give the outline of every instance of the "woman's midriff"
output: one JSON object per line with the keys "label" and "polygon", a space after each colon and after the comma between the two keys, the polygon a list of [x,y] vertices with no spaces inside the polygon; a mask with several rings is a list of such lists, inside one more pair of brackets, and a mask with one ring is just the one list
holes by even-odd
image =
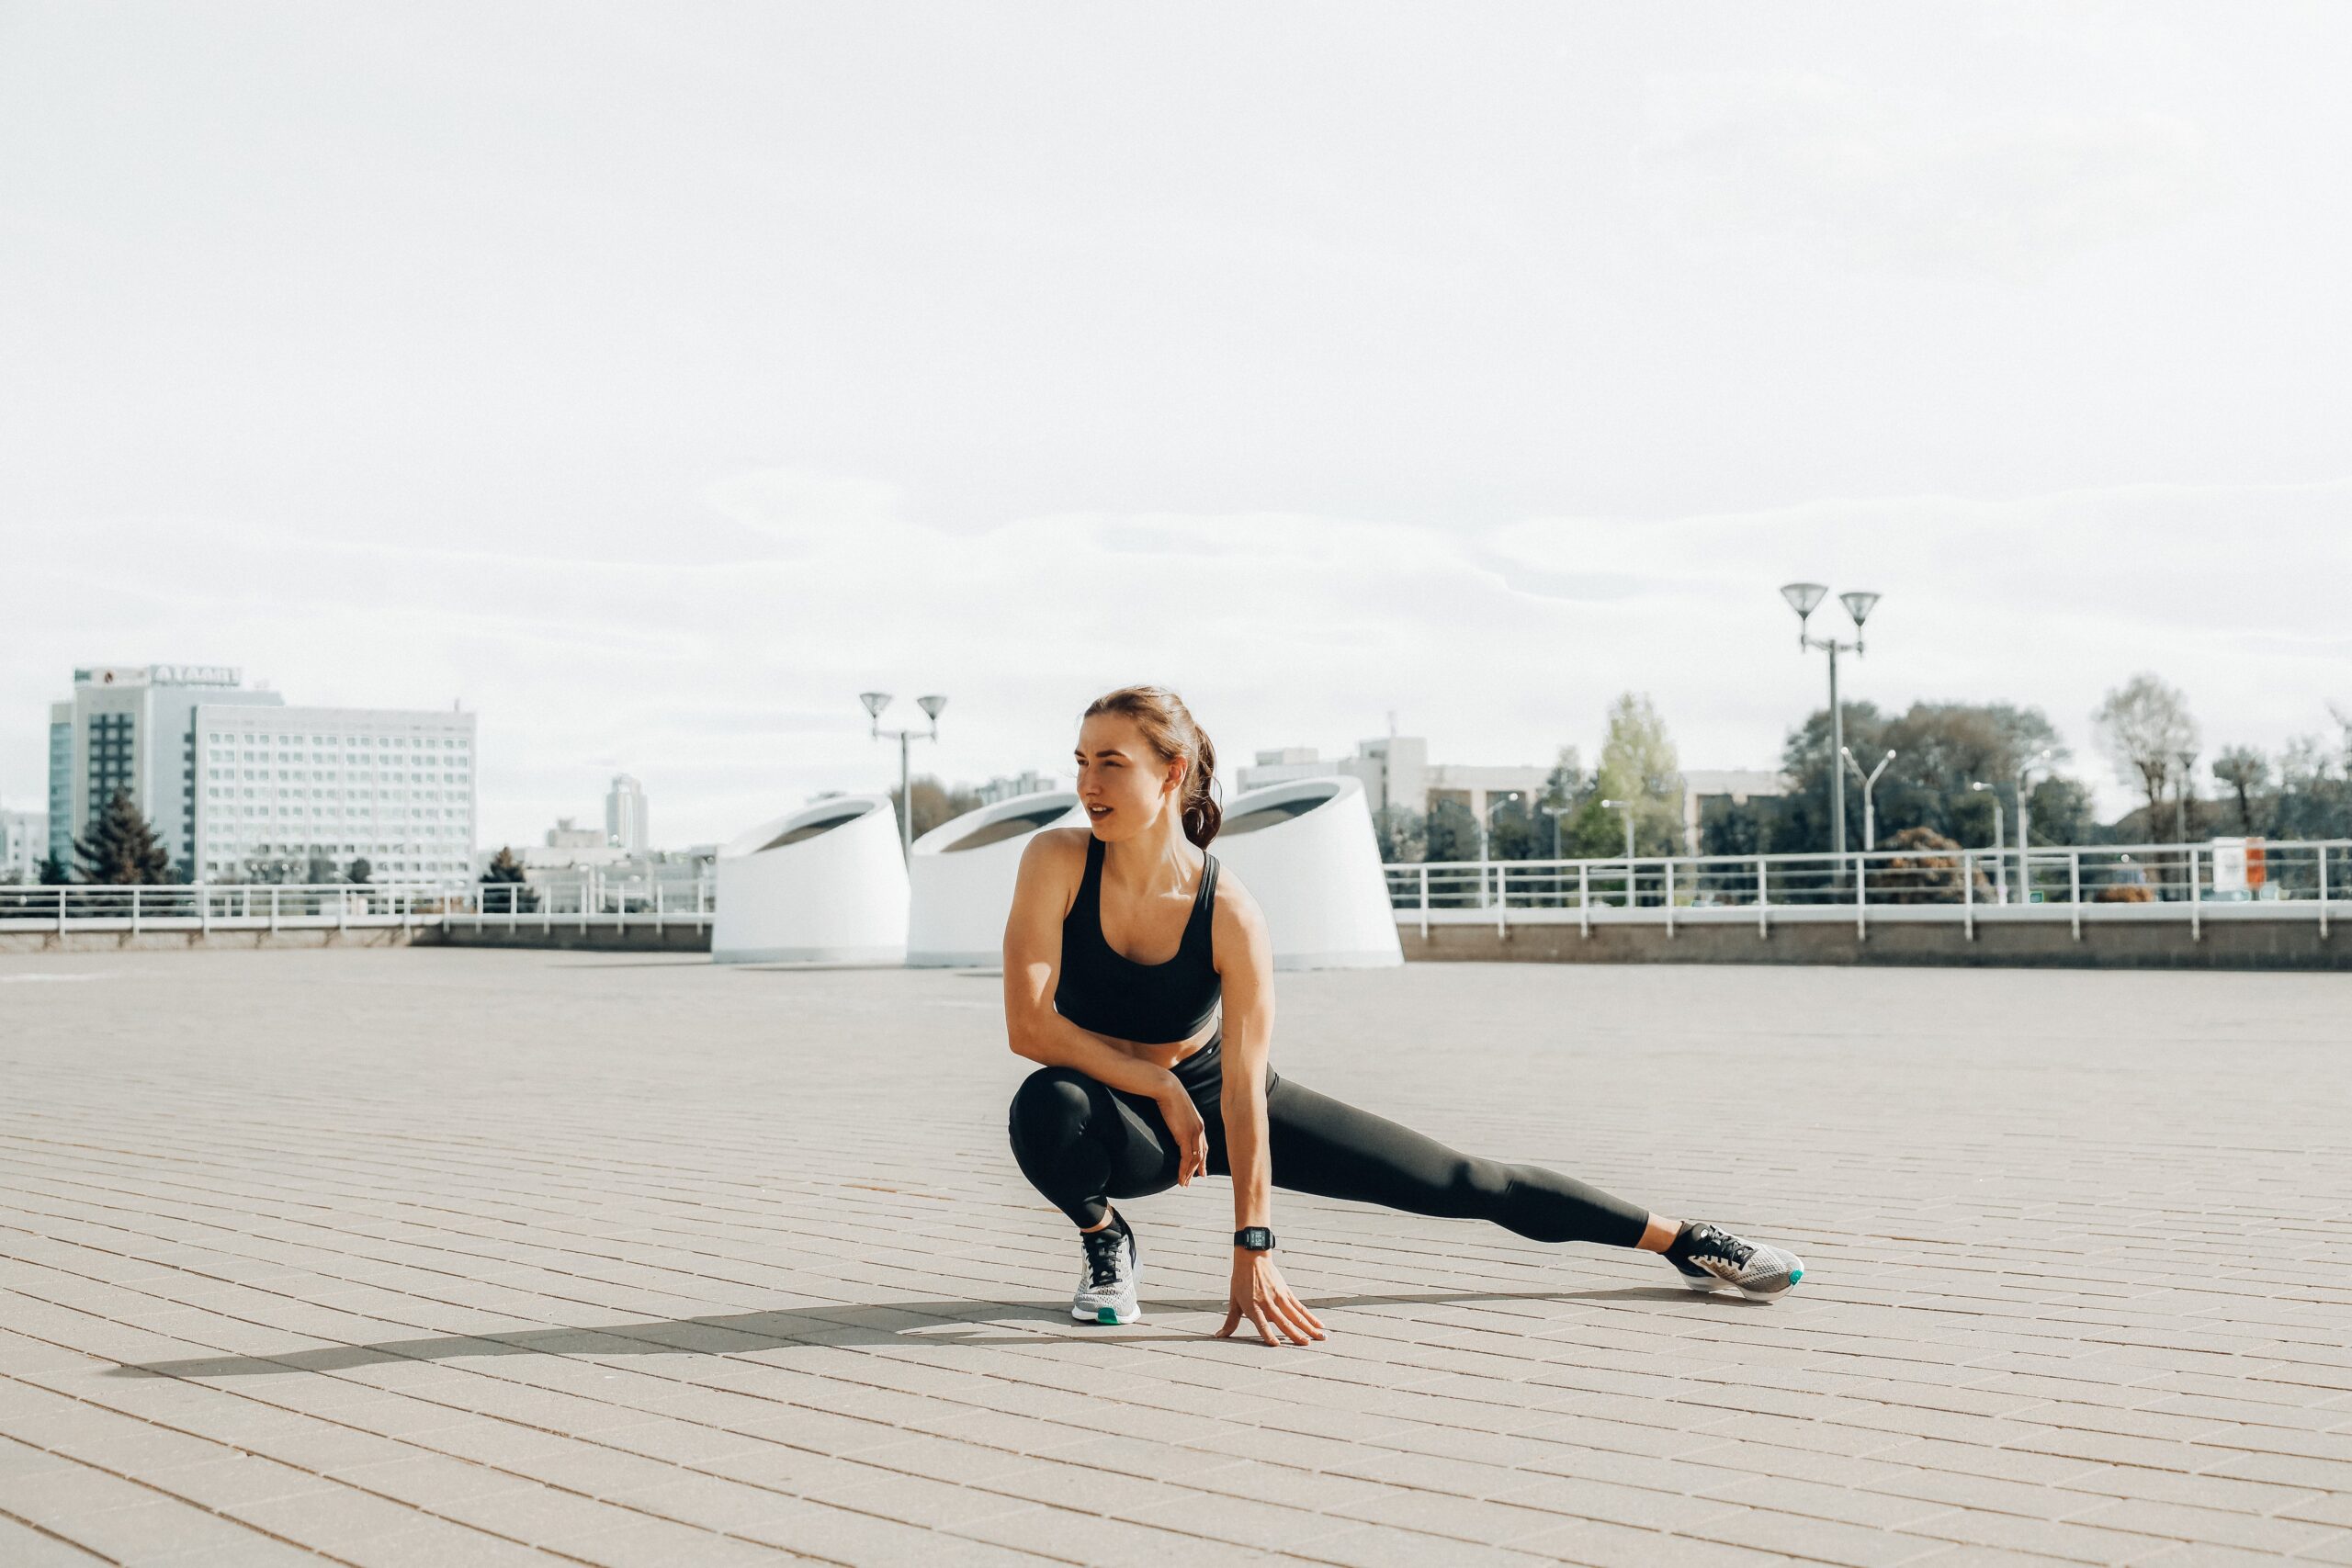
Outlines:
{"label": "woman's midriff", "polygon": [[1165,1070],[1173,1070],[1178,1064],[1195,1055],[1218,1037],[1222,1019],[1214,1019],[1188,1040],[1170,1043],[1144,1043],[1126,1041],[1098,1033],[1096,1037],[1114,1049]]}

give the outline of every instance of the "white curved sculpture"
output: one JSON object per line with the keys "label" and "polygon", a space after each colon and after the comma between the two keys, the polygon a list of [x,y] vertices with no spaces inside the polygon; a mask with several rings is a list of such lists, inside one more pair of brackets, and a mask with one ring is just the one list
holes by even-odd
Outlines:
{"label": "white curved sculpture", "polygon": [[995,965],[1001,962],[1003,933],[1012,899],[1020,858],[1032,836],[1049,828],[1087,823],[1075,793],[1051,790],[1011,798],[964,815],[926,833],[913,843],[910,870],[912,904],[905,959],[909,966]]}
{"label": "white curved sculpture", "polygon": [[897,964],[905,961],[909,887],[893,803],[888,795],[846,795],[824,799],[752,829],[722,847],[716,861],[716,901],[710,954],[718,963],[793,962]]}
{"label": "white curved sculpture", "polygon": [[1362,781],[1350,775],[1292,781],[1244,793],[1226,805],[1222,824],[1209,849],[1242,878],[1267,917],[1276,970],[1399,966],[1405,960]]}

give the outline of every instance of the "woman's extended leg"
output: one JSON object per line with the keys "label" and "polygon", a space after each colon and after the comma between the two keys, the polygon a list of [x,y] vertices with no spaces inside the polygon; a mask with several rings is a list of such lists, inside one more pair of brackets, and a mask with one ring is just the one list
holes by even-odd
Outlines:
{"label": "woman's extended leg", "polygon": [[1546,1242],[1585,1241],[1630,1248],[1644,1242],[1653,1219],[1646,1209],[1548,1169],[1467,1156],[1425,1135],[1283,1078],[1268,1092],[1269,1149],[1272,1179],[1278,1188],[1365,1202],[1419,1214],[1488,1220],[1532,1239]]}
{"label": "woman's extended leg", "polygon": [[[1782,1249],[1751,1243],[1702,1222],[1677,1223],[1550,1169],[1469,1157],[1397,1123],[1344,1104],[1283,1077],[1267,1090],[1271,1177],[1278,1188],[1372,1203],[1423,1215],[1486,1219],[1539,1242],[1587,1241],[1661,1252],[1692,1289],[1736,1288],[1750,1297],[1769,1298],[1783,1293],[1804,1275],[1802,1260]],[[1221,1156],[1221,1137],[1212,1146]]]}

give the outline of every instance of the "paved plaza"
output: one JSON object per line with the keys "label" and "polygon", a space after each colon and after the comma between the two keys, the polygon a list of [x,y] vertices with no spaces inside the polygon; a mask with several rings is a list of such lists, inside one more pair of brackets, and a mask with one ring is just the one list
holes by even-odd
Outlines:
{"label": "paved plaza", "polygon": [[718,967],[690,957],[526,952],[332,950],[0,956],[0,1564],[758,1564],[1198,1563],[1733,1565],[2352,1562],[2352,976],[1452,964],[1281,976],[1275,1062],[1285,1074],[1480,1153],[1554,1166],[1657,1209],[1791,1245],[1808,1263],[1797,1294],[1775,1304],[1690,1296],[1660,1258],[1276,1194],[1283,1267],[1332,1336],[1306,1349],[1217,1340],[1232,1213],[1223,1180],[1138,1202],[1147,1319],[1115,1330],[1067,1320],[1079,1251],[1011,1162],[1003,1107],[1027,1066],[1006,1053],[993,974]]}

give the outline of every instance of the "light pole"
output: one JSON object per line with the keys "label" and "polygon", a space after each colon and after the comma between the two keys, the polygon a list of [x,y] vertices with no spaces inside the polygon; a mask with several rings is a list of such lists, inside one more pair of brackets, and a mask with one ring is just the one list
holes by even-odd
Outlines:
{"label": "light pole", "polygon": [[1547,806],[1541,808],[1553,820],[1554,861],[1560,861],[1562,847],[1560,819],[1563,816],[1573,813],[1576,808],[1573,805]]}
{"label": "light pole", "polygon": [[1992,784],[1984,782],[1972,782],[1969,786],[1972,793],[1986,792],[1993,813],[1993,857],[1996,871],[1996,903],[2006,904],[2006,862],[2003,815],[1997,797],[1997,791]]}
{"label": "light pole", "polygon": [[1628,909],[1635,904],[1635,879],[1634,861],[1635,844],[1632,813],[1634,802],[1604,798],[1600,803],[1603,808],[1620,811],[1624,824],[1626,876],[1625,902]]}
{"label": "light pole", "polygon": [[1552,818],[1555,870],[1552,876],[1555,896],[1561,904],[1565,905],[1565,892],[1561,886],[1561,879],[1557,865],[1562,857],[1562,849],[1560,818],[1577,808],[1572,805],[1543,806],[1544,812]]}
{"label": "light pole", "polygon": [[[1814,639],[1807,629],[1810,615],[1828,591],[1824,584],[1793,581],[1780,590],[1787,603],[1799,615],[1801,649],[1821,649],[1828,654],[1830,705],[1833,718],[1833,747],[1841,754],[1845,749],[1838,682],[1838,654],[1848,649],[1859,656],[1864,651],[1861,627],[1882,595],[1866,592],[1849,592],[1838,596],[1856,626],[1856,637],[1851,644],[1841,644],[1834,638]],[[1843,772],[1832,763],[1833,848],[1842,877],[1846,852],[1846,821],[1844,814]]]}
{"label": "light pole", "polygon": [[1629,865],[1634,854],[1634,832],[1632,816],[1634,802],[1604,798],[1600,804],[1605,808],[1620,811],[1623,820],[1625,845],[1625,854]]}
{"label": "light pole", "polygon": [[2044,748],[2018,764],[2016,803],[2019,822],[2018,853],[2019,867],[2020,904],[2031,903],[2031,888],[2030,861],[2030,808],[2027,775],[2033,767],[2046,764],[2053,754],[2052,749]]}
{"label": "light pole", "polygon": [[1874,814],[1873,795],[1874,785],[1885,768],[1896,756],[1894,750],[1889,750],[1871,772],[1865,776],[1849,750],[1839,747],[1840,754],[1847,765],[1852,768],[1857,777],[1861,779],[1865,801],[1864,837],[1864,853],[1874,851]]}
{"label": "light pole", "polygon": [[1480,834],[1480,861],[1482,864],[1489,863],[1489,831],[1490,820],[1494,811],[1506,802],[1519,797],[1521,792],[1512,790],[1498,792],[1480,814],[1478,823]]}
{"label": "light pole", "polygon": [[2176,842],[2184,844],[2188,842],[2188,827],[2186,811],[2188,791],[2192,786],[2193,768],[2198,753],[2192,750],[2181,750],[2177,754],[2181,770],[2176,794]]}
{"label": "light pole", "polygon": [[911,806],[909,750],[910,739],[918,736],[937,740],[937,718],[948,700],[944,695],[930,694],[916,699],[932,723],[927,733],[904,728],[885,732],[878,728],[878,715],[893,701],[891,694],[877,692],[861,693],[861,700],[869,714],[871,738],[895,737],[899,740],[901,752],[901,785],[899,793],[902,852],[910,861],[911,839]]}

